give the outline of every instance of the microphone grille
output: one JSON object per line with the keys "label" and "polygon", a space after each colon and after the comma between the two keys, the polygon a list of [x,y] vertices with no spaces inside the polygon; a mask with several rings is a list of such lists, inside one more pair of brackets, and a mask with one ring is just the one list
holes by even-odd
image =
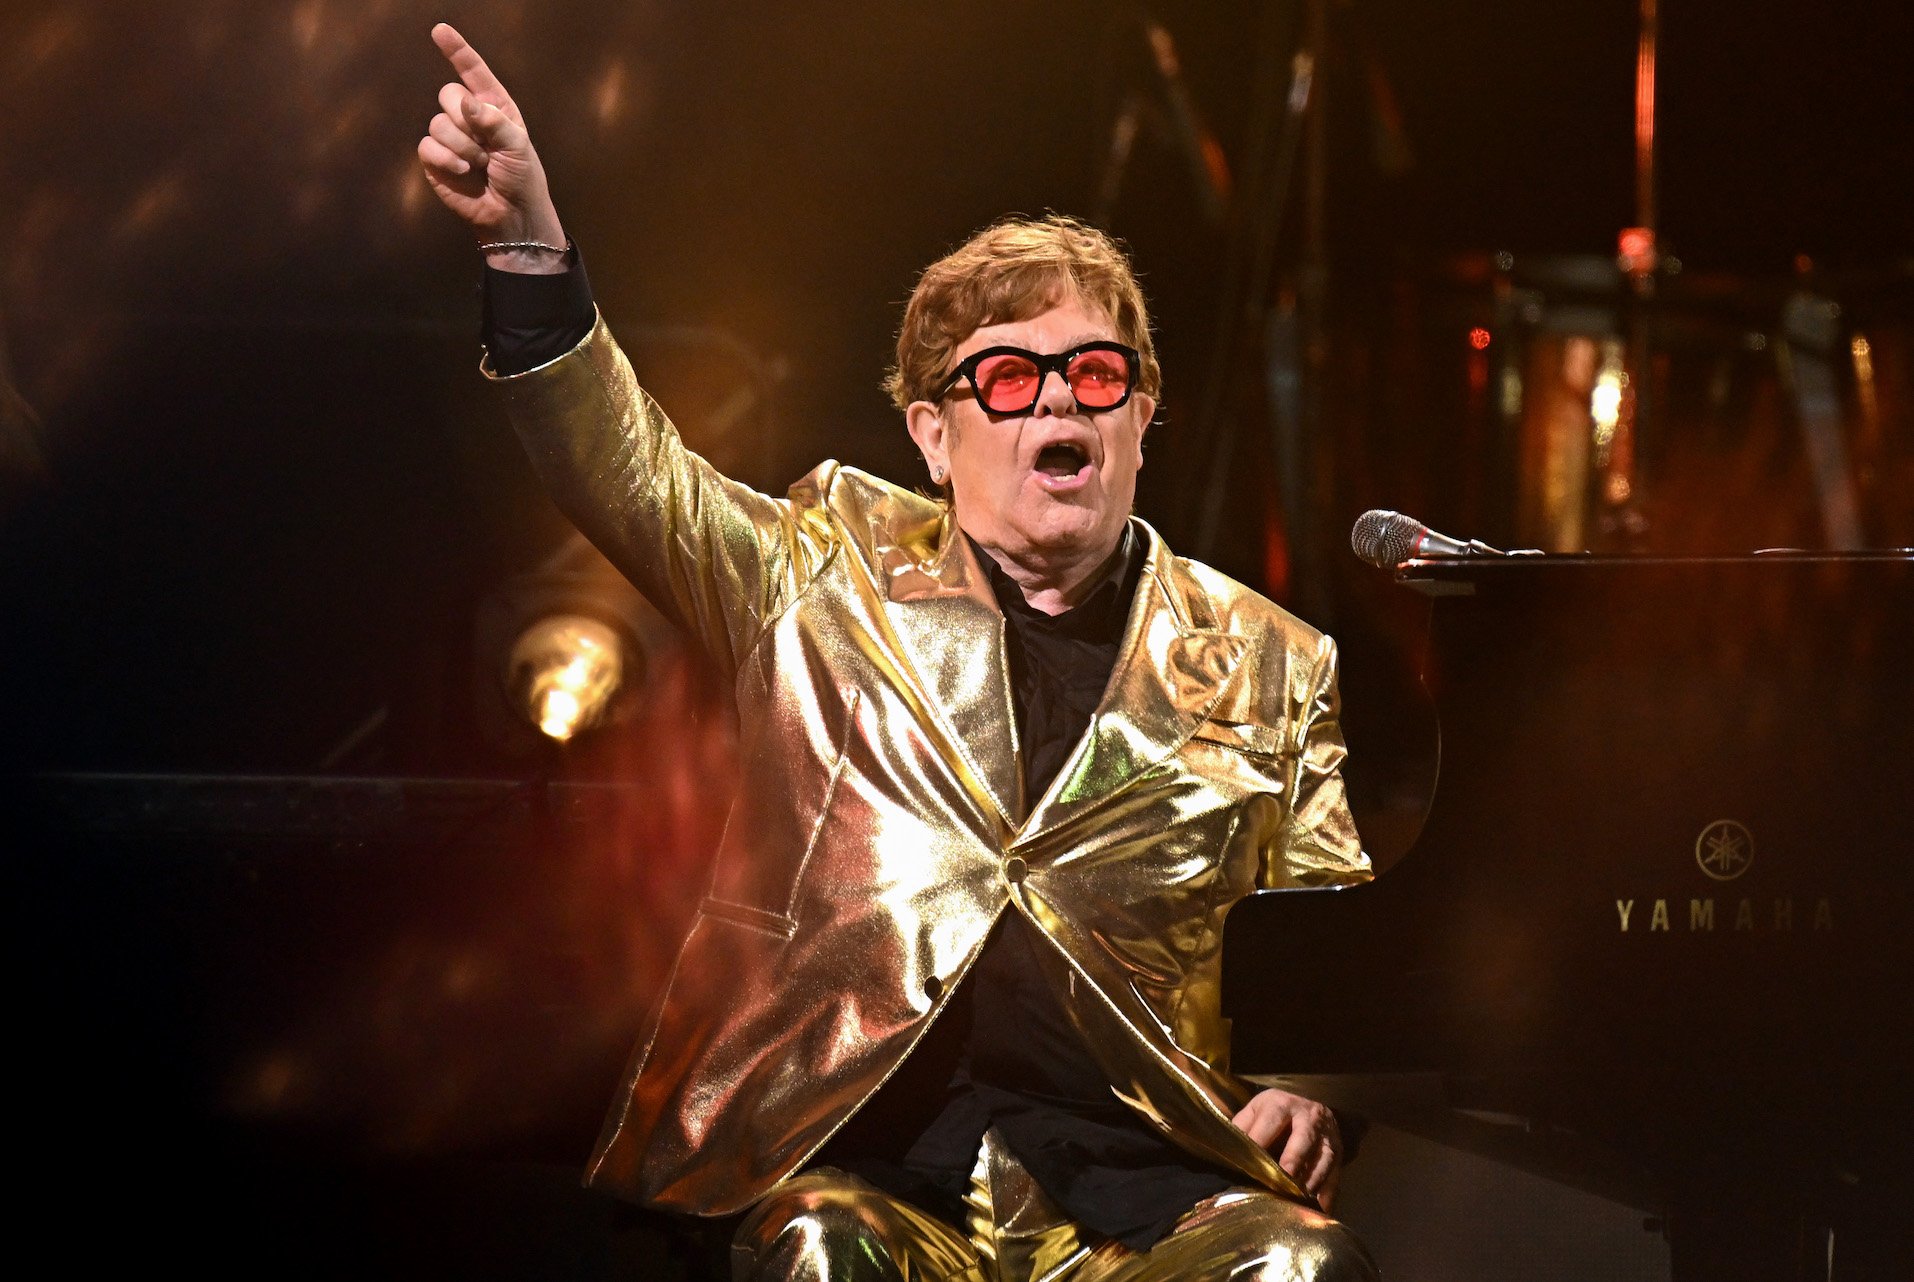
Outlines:
{"label": "microphone grille", "polygon": [[1380,568],[1392,568],[1412,558],[1421,529],[1420,524],[1411,517],[1390,510],[1370,510],[1359,516],[1352,530],[1351,545],[1354,553],[1365,562]]}

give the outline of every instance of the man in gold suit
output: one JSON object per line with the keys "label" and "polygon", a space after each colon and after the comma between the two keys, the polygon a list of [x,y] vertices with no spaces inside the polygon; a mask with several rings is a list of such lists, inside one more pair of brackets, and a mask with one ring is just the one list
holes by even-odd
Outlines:
{"label": "man in gold suit", "polygon": [[1070,219],[1012,220],[987,229],[923,274],[905,311],[890,388],[941,497],[934,500],[827,461],[775,500],[726,479],[684,448],[600,321],[519,111],[477,52],[443,24],[432,34],[456,71],[418,148],[429,183],[476,235],[486,260],[486,367],[535,463],[568,515],[734,679],[746,773],[706,895],[590,1161],[587,1182],[658,1207],[742,1218],[731,1252],[738,1279],[1363,1279],[1375,1273],[1359,1242],[1326,1214],[1343,1156],[1335,1115],[1317,1103],[1232,1077],[1218,1000],[1221,923],[1231,904],[1253,889],[1350,883],[1370,875],[1343,798],[1334,644],[1259,596],[1204,566],[1178,558],[1129,510],[1159,381],[1143,299],[1122,252],[1103,234]]}

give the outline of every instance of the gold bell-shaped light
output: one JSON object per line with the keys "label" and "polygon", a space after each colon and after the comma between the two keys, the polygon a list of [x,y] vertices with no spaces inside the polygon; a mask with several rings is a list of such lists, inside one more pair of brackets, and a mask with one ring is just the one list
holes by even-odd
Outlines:
{"label": "gold bell-shaped light", "polygon": [[506,684],[519,711],[547,737],[562,744],[601,721],[625,677],[624,644],[617,629],[593,617],[575,614],[556,614],[539,619],[520,634],[508,658]]}

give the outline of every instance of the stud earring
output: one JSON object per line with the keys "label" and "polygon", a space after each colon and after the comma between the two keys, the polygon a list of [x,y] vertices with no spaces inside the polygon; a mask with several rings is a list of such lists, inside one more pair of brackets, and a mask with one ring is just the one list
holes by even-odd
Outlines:
{"label": "stud earring", "polygon": [[932,478],[935,483],[941,484],[944,478],[944,467],[937,465],[933,465],[931,472]]}

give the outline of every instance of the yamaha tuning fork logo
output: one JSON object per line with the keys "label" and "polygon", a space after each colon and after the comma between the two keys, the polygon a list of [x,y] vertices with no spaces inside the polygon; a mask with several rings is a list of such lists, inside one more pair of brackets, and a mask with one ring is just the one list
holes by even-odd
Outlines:
{"label": "yamaha tuning fork logo", "polygon": [[1754,851],[1753,836],[1745,826],[1731,819],[1720,819],[1704,828],[1695,843],[1695,858],[1701,870],[1716,881],[1732,881],[1746,872],[1753,863]]}

